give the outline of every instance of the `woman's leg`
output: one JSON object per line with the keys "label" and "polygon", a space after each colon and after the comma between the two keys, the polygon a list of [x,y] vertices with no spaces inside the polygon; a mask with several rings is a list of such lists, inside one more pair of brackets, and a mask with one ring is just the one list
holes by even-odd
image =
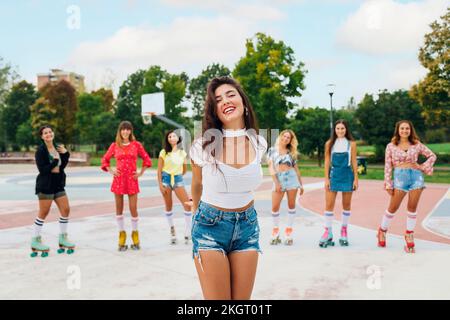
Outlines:
{"label": "woman's leg", "polygon": [[408,211],[407,216],[407,223],[406,230],[411,232],[414,231],[415,225],[416,225],[417,209],[418,203],[420,199],[423,189],[417,189],[409,192],[407,208]]}
{"label": "woman's leg", "polygon": [[231,283],[231,300],[250,300],[253,288],[256,274],[258,259],[258,251],[246,251],[244,252],[235,252],[229,254],[230,267]]}
{"label": "woman's leg", "polygon": [[230,300],[232,296],[231,295],[230,270],[230,264],[227,256],[221,251],[203,250],[205,251],[199,251],[200,260],[198,256],[194,258],[195,265],[199,278],[204,298],[207,300]]}
{"label": "woman's leg", "polygon": [[325,210],[324,214],[325,218],[325,225],[324,223],[325,228],[330,229],[332,228],[332,224],[334,217],[334,212],[333,214],[337,192],[326,190],[325,193]]}
{"label": "woman's leg", "polygon": [[132,231],[137,231],[138,229],[138,222],[139,218],[138,217],[137,205],[138,195],[136,194],[132,194],[134,195],[128,195],[129,203],[129,208],[131,215],[131,219]]}
{"label": "woman's leg", "polygon": [[343,209],[342,218],[342,226],[346,227],[350,218],[351,214],[351,203],[353,192],[342,192],[342,205]]}
{"label": "woman's leg", "polygon": [[272,210],[273,226],[271,242],[272,244],[276,244],[280,242],[279,237],[279,227],[280,215],[279,211],[281,202],[284,196],[285,192],[279,192],[273,191],[272,194]]}
{"label": "woman's leg", "polygon": [[124,209],[123,198],[125,196],[118,194],[114,194],[115,198],[116,210],[116,220],[118,225],[119,231],[124,231],[124,226],[123,207]]}
{"label": "woman's leg", "polygon": [[382,218],[381,224],[377,235],[378,239],[378,245],[382,247],[386,247],[386,233],[392,220],[402,201],[406,194],[406,192],[396,189],[394,189],[393,194],[390,198],[390,202],[388,208]]}
{"label": "woman's leg", "polygon": [[189,199],[188,195],[184,187],[178,187],[173,190],[174,191],[177,197],[183,206],[184,210],[185,226],[185,230],[184,234],[185,238],[185,241],[188,241],[191,235],[192,219],[191,207],[185,203],[189,201]]}
{"label": "woman's leg", "polygon": [[287,233],[291,234],[294,221],[294,219],[296,215],[296,199],[298,191],[298,189],[292,189],[294,190],[289,190],[287,191],[288,211],[288,220],[287,229],[288,227]]}
{"label": "woman's leg", "polygon": [[68,198],[67,196],[61,196],[63,197],[59,197],[54,200],[59,210],[60,214],[59,222],[60,230],[60,234],[66,234],[67,232],[67,228],[69,220],[70,208]]}
{"label": "woman's leg", "polygon": [[34,225],[34,237],[39,237],[41,234],[42,229],[46,218],[47,217],[51,207],[53,200],[49,200],[45,199],[46,200],[39,200],[39,211],[37,217],[35,218]]}

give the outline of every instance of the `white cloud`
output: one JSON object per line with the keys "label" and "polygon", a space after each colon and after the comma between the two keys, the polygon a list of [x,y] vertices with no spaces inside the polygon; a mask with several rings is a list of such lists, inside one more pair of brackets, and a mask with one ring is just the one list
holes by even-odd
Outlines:
{"label": "white cloud", "polygon": [[404,52],[418,49],[422,43],[425,33],[429,32],[429,24],[443,15],[448,4],[447,0],[427,0],[408,3],[402,3],[392,0],[370,0],[363,3],[356,12],[348,17],[338,31],[337,36],[337,43],[342,46],[358,51],[371,54],[382,54]]}
{"label": "white cloud", "polygon": [[123,27],[110,37],[97,42],[83,42],[73,52],[69,58],[65,68],[84,74],[90,87],[100,86],[106,70],[112,70],[117,77],[116,85],[121,83],[129,73],[134,72],[140,68],[146,68],[152,65],[159,65],[171,72],[178,72],[185,71],[189,73],[198,72],[212,62],[219,62],[229,66],[245,53],[245,40],[253,35],[256,31],[255,25],[236,18],[222,16],[215,18],[177,18],[169,25],[157,27],[143,25],[137,26]]}

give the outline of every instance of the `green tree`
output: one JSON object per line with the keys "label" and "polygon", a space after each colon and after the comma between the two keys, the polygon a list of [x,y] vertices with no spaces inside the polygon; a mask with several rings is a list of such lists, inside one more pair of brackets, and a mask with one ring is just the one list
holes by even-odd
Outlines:
{"label": "green tree", "polygon": [[419,60],[424,67],[429,70],[425,78],[411,88],[410,92],[411,96],[419,102],[423,108],[423,113],[428,127],[433,129],[444,128],[449,132],[450,122],[450,6],[445,15],[441,17],[441,21],[434,21],[431,25],[431,32],[425,35],[424,45],[419,49]]}
{"label": "green tree", "polygon": [[183,117],[183,113],[188,110],[182,104],[186,91],[187,81],[187,75],[183,73],[178,75],[171,74],[157,66],[153,66],[146,70],[140,70],[130,75],[124,83],[120,86],[118,97],[116,116],[120,121],[127,120],[133,123],[137,137],[155,149],[161,149],[165,131],[174,128],[155,118],[151,126],[145,126],[142,121],[141,112],[141,95],[149,93],[164,92],[165,110],[165,116],[178,123],[183,125],[188,129],[191,125],[191,120]]}
{"label": "green tree", "polygon": [[103,107],[104,107],[102,111],[113,111],[114,107],[114,97],[113,93],[111,89],[101,88],[99,89],[91,92],[92,95],[100,97],[102,100]]}
{"label": "green tree", "polygon": [[38,134],[38,129],[44,125],[49,125],[55,128],[57,124],[56,117],[57,110],[54,107],[50,106],[49,102],[46,98],[41,96],[41,97],[37,99],[30,109],[31,117],[31,125],[33,133],[36,138],[40,138]]}
{"label": "green tree", "polygon": [[207,86],[209,82],[215,77],[226,76],[231,76],[231,71],[226,67],[222,65],[217,63],[213,63],[203,70],[200,75],[195,78],[191,79],[189,86],[189,92],[193,107],[193,119],[199,121],[202,119],[204,110],[204,103],[206,95]]}
{"label": "green tree", "polygon": [[96,129],[93,133],[92,138],[96,145],[96,150],[106,150],[113,141],[115,141],[116,130],[118,126],[119,121],[112,112],[101,112],[93,117],[92,121],[93,125]]}
{"label": "green tree", "polygon": [[31,117],[24,122],[20,124],[17,130],[16,137],[16,141],[18,145],[25,147],[28,152],[30,146],[36,145],[38,143],[39,139],[37,139],[36,135],[33,135],[33,129],[31,123]]}
{"label": "green tree", "polygon": [[425,130],[425,125],[424,120],[421,114],[422,110],[421,106],[409,96],[408,92],[404,90],[398,90],[391,93],[385,90],[379,92],[377,100],[370,94],[366,94],[355,112],[355,117],[358,122],[359,131],[363,139],[369,143],[375,145],[376,149],[376,154],[377,160],[383,160],[385,147],[389,142],[393,135],[395,127],[395,123],[400,120],[409,120],[413,123],[416,130],[419,135],[423,134]]}
{"label": "green tree", "polygon": [[94,93],[84,93],[78,96],[78,111],[76,115],[76,121],[75,130],[79,138],[79,143],[84,144],[95,144],[94,138],[96,134],[97,127],[93,120],[95,116],[101,113],[106,112],[103,98],[99,95],[95,95]]}
{"label": "green tree", "polygon": [[4,153],[7,149],[8,140],[7,138],[6,119],[5,121],[3,113],[5,106],[5,99],[10,89],[14,82],[18,77],[18,75],[15,70],[10,63],[5,63],[3,58],[0,56],[0,151]]}
{"label": "green tree", "polygon": [[293,49],[288,46],[282,41],[276,41],[272,38],[262,33],[257,33],[252,39],[248,39],[246,43],[246,55],[239,60],[233,72],[233,76],[240,82],[248,95],[257,115],[260,127],[267,129],[272,128],[279,129],[284,126],[288,112],[294,108],[294,104],[288,99],[302,96],[301,91],[305,89],[304,80],[306,71],[302,62],[296,63]]}
{"label": "green tree", "polygon": [[289,127],[296,133],[299,144],[300,152],[313,156],[317,154],[318,163],[321,167],[324,154],[324,148],[326,141],[330,138],[329,121],[329,110],[322,108],[316,107],[314,108],[309,108],[299,109],[296,113],[294,117],[290,122]]}
{"label": "green tree", "polygon": [[[19,145],[27,146],[23,144],[27,139],[21,139],[22,143],[17,142],[17,136],[18,128],[25,122],[28,124],[30,117],[30,107],[36,100],[39,96],[33,85],[25,81],[21,81],[13,86],[7,95],[5,101],[5,107],[3,111],[3,116],[8,142],[13,145],[13,150],[19,150]],[[30,131],[28,141],[32,141],[32,134]]]}

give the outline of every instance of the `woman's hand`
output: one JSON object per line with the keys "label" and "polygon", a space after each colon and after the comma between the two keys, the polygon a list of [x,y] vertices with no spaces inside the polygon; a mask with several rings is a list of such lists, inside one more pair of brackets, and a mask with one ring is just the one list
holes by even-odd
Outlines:
{"label": "woman's hand", "polygon": [[67,150],[63,144],[59,145],[58,145],[56,149],[57,149],[58,153],[64,154],[67,153]]}
{"label": "woman's hand", "polygon": [[299,195],[303,195],[304,191],[304,189],[302,185],[299,189]]}
{"label": "woman's hand", "polygon": [[330,190],[330,179],[326,178],[328,179],[325,179],[325,190]]}
{"label": "woman's hand", "polygon": [[108,172],[114,176],[115,177],[119,177],[120,175],[120,171],[117,169],[108,168]]}
{"label": "woman's hand", "polygon": [[168,189],[167,187],[166,187],[161,183],[160,182],[159,187],[160,191],[163,196],[167,194],[169,190]]}
{"label": "woman's hand", "polygon": [[353,186],[353,190],[357,190],[359,185],[358,179],[354,179]]}
{"label": "woman's hand", "polygon": [[133,177],[135,180],[136,180],[142,176],[143,174],[143,172],[137,173],[138,172],[134,172]]}
{"label": "woman's hand", "polygon": [[416,170],[423,171],[421,165],[417,164],[418,163],[413,163],[411,168]]}
{"label": "woman's hand", "polygon": [[281,184],[277,181],[275,183],[275,192],[281,193],[282,192],[281,188]]}

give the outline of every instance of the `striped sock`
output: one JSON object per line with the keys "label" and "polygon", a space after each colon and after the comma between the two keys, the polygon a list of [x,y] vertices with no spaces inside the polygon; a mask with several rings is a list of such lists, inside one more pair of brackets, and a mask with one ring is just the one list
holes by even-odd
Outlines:
{"label": "striped sock", "polygon": [[137,231],[138,229],[138,224],[139,218],[137,217],[132,217],[131,219],[132,231]]}
{"label": "striped sock", "polygon": [[332,229],[332,224],[334,217],[334,213],[329,211],[325,211],[324,213],[325,217],[325,227],[329,229]]}
{"label": "striped sock", "polygon": [[67,217],[63,217],[61,215],[59,219],[60,233],[63,234],[67,233],[67,225],[68,227],[69,218]]}
{"label": "striped sock", "polygon": [[280,216],[279,212],[272,212],[273,223],[274,227],[279,227],[280,217]]}
{"label": "striped sock", "polygon": [[293,209],[288,209],[288,222],[287,226],[292,228],[294,221],[294,219],[296,214],[296,210],[295,208]]}
{"label": "striped sock", "polygon": [[394,217],[394,214],[389,212],[390,211],[386,210],[384,215],[383,216],[381,225],[381,229],[386,231],[387,230],[388,230],[389,225]]}
{"label": "striped sock", "polygon": [[346,211],[344,210],[342,214],[342,226],[347,226],[348,224],[349,219],[351,215],[351,212],[350,211]]}
{"label": "striped sock", "polygon": [[119,231],[124,231],[125,227],[124,229],[124,219],[123,215],[116,215],[116,219],[119,229]]}
{"label": "striped sock", "polygon": [[417,213],[410,212],[408,211],[407,213],[406,228],[407,231],[413,231],[415,227],[417,218]]}
{"label": "striped sock", "polygon": [[192,224],[192,213],[190,211],[186,211],[184,212],[185,222],[185,236],[190,236]]}
{"label": "striped sock", "polygon": [[166,211],[165,214],[166,217],[170,227],[174,226],[173,217],[173,212],[171,211]]}
{"label": "striped sock", "polygon": [[44,222],[45,221],[37,217],[35,220],[34,225],[34,236],[36,237],[40,236],[40,235]]}

